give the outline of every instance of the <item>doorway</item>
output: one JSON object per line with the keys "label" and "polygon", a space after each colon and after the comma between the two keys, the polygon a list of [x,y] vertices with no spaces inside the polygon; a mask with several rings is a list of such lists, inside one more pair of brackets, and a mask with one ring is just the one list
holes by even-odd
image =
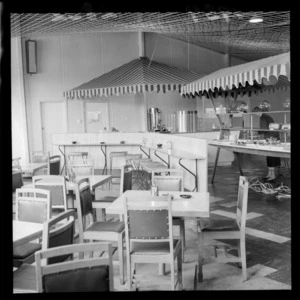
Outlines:
{"label": "doorway", "polygon": [[42,131],[43,147],[43,151],[48,151],[53,154],[52,136],[53,134],[62,133],[66,133],[66,106],[65,102],[41,102],[41,115]]}

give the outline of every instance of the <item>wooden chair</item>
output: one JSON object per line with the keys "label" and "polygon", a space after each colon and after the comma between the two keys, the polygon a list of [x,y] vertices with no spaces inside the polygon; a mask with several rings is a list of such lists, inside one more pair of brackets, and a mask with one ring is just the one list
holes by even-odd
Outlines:
{"label": "wooden chair", "polygon": [[[37,150],[39,151],[31,151],[31,163],[45,163],[43,162],[49,163],[50,153],[49,151]],[[27,176],[31,177],[34,175],[44,175],[48,174],[48,166],[44,168],[39,170],[38,170],[31,174],[27,174]]]}
{"label": "wooden chair", "polygon": [[[128,154],[128,152],[126,151],[112,151],[114,152],[110,152],[109,156],[110,164],[110,174],[112,175],[113,166],[113,162],[115,158],[124,158],[124,163],[126,163],[126,157]],[[112,183],[119,183],[120,181],[119,176],[115,175],[113,175]]]}
{"label": "wooden chair", "polygon": [[67,206],[67,198],[66,181],[64,176],[56,175],[41,175],[37,176],[33,176],[32,180],[35,188],[45,189],[51,191],[52,207],[52,209],[55,208],[66,210],[68,209]]}
{"label": "wooden chair", "polygon": [[50,152],[49,151],[45,151],[39,150],[41,151],[31,151],[31,162],[33,163],[37,163],[48,162],[50,156]]}
{"label": "wooden chair", "polygon": [[[88,159],[88,152],[81,152],[77,151],[75,152],[71,152],[67,154],[67,169],[69,173],[69,168],[69,167],[72,162],[77,161],[82,162],[84,160]],[[69,175],[71,174],[67,174]]]}
{"label": "wooden chair", "polygon": [[[218,258],[219,261],[224,262],[240,262],[242,266],[243,279],[247,280],[246,251],[246,236],[245,236],[247,212],[248,194],[248,190],[249,186],[247,177],[240,176],[239,181],[237,200],[236,219],[209,219],[208,221],[200,218],[198,221],[198,230],[200,249],[198,262],[199,266],[198,281],[202,281],[203,279],[202,267],[203,261],[203,248],[208,245],[217,245],[216,240],[237,240],[238,244],[237,248],[238,250],[238,257],[228,256],[227,249],[225,248],[225,258]],[[217,252],[215,247],[215,255],[217,258]]]}
{"label": "wooden chair", "polygon": [[54,155],[49,157],[48,166],[48,174],[46,175],[60,175],[61,155]]}
{"label": "wooden chair", "polygon": [[141,165],[141,163],[149,162],[148,163],[152,162],[153,161],[149,158],[136,157],[134,158],[132,157],[127,161],[132,165],[133,169],[133,179],[134,177],[133,184],[137,185],[139,189],[146,190],[150,188],[149,183],[150,178],[149,173],[145,171]]}
{"label": "wooden chair", "polygon": [[[48,221],[44,222],[43,227],[42,250],[72,244],[74,243],[75,222],[76,212],[73,210],[68,210],[52,218]],[[36,270],[36,266],[33,264],[23,264],[20,268],[13,272],[13,284],[14,292],[37,292]],[[72,257],[69,255],[64,255],[54,258],[48,258],[43,263],[48,265],[59,262],[65,261]]]}
{"label": "wooden chair", "polygon": [[101,209],[101,219],[105,221],[106,217],[105,209],[114,201],[121,195],[126,191],[132,189],[132,170],[130,165],[125,165],[121,167],[121,176],[119,192],[118,190],[107,190],[109,191],[97,189],[95,191],[95,198],[93,203],[93,207],[96,209]]}
{"label": "wooden chair", "polygon": [[69,163],[69,175],[74,174],[76,178],[76,176],[85,176],[94,175],[94,164],[92,159],[87,159],[83,160],[71,160]]}
{"label": "wooden chair", "polygon": [[[132,284],[139,286],[139,276],[136,271],[135,264],[141,263],[152,264],[170,264],[171,288],[173,291],[177,286],[181,291],[182,287],[182,248],[180,240],[173,239],[172,219],[171,200],[169,196],[159,197],[148,196],[141,199],[137,197],[124,198],[124,211],[126,238],[127,266],[127,275],[129,286],[129,290],[132,290]],[[177,258],[177,280],[175,280],[175,268],[174,263]],[[150,274],[146,274],[147,281],[154,282]]]}
{"label": "wooden chair", "polygon": [[84,178],[78,182],[76,190],[76,195],[78,218],[79,242],[82,243],[86,240],[95,241],[108,241],[118,245],[115,246],[118,251],[120,280],[120,284],[124,284],[124,260],[123,241],[125,237],[124,222],[117,221],[111,222],[107,222],[97,221],[96,216],[95,210],[93,207],[93,201],[90,186],[89,178]]}
{"label": "wooden chair", "polygon": [[[23,221],[39,223],[43,223],[51,218],[51,195],[49,191],[43,189],[31,188],[22,188],[20,189],[16,189],[16,220]],[[13,248],[13,263],[14,267],[20,267],[24,262],[32,263],[34,259],[33,255],[37,250],[41,249],[41,244],[37,242],[30,242]]]}
{"label": "wooden chair", "polygon": [[24,185],[22,171],[20,167],[18,168],[13,168],[12,171],[12,200],[13,210],[13,214],[15,213],[16,197],[16,189],[20,188]]}
{"label": "wooden chair", "polygon": [[[184,187],[183,182],[184,184],[183,170],[177,169],[157,169],[153,170],[151,175],[152,185],[157,186],[159,191],[184,191]],[[173,225],[179,226],[180,232],[180,238],[182,242],[182,249],[183,247],[182,255],[182,259],[184,263],[184,253],[186,248],[185,237],[185,222],[184,217],[173,217]]]}
{"label": "wooden chair", "polygon": [[[67,292],[90,292],[113,291],[113,277],[112,254],[112,248],[110,243],[100,242],[95,243],[84,243],[62,246],[36,252],[36,259],[37,281],[38,293]],[[46,258],[51,259],[62,255],[72,255],[73,260],[66,262],[60,262],[49,265],[43,265],[42,260]],[[104,251],[106,255],[99,256],[98,251],[102,252]],[[83,253],[83,257],[81,260],[80,258]]]}

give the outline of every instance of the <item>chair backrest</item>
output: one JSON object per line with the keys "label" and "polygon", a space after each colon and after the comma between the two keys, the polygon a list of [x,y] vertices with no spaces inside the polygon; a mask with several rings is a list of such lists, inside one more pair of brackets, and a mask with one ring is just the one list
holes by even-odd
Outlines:
{"label": "chair backrest", "polygon": [[[72,209],[65,211],[58,215],[43,223],[43,227],[42,246],[42,250],[47,250],[45,249],[61,246],[72,244],[74,243],[75,223],[76,211]],[[61,261],[65,260],[70,257],[68,254],[63,256],[56,256],[58,257],[48,259],[47,264],[55,263]]]}
{"label": "chair backrest", "polygon": [[38,223],[43,223],[51,218],[51,192],[43,189],[31,188],[23,188],[19,189],[16,189],[16,220],[23,221]]}
{"label": "chair backrest", "polygon": [[52,208],[62,208],[67,211],[67,194],[65,177],[64,176],[56,175],[40,175],[38,176],[33,176],[32,180],[35,188],[45,189],[51,191],[51,196]]}
{"label": "chair backrest", "polygon": [[13,169],[12,172],[12,192],[15,192],[17,188],[21,188],[23,185],[23,178],[21,169]]}
{"label": "chair backrest", "polygon": [[173,240],[172,221],[171,198],[170,196],[143,196],[142,200],[135,197],[124,197],[124,212],[125,228],[127,248],[127,253],[130,254],[130,245],[132,241],[163,242],[169,241],[170,245],[170,252],[173,253]]}
{"label": "chair backrest", "polygon": [[20,168],[20,163],[21,157],[15,157],[17,158],[12,158],[12,167],[13,169],[18,168],[16,169]]}
{"label": "chair backrest", "polygon": [[48,175],[60,175],[60,171],[61,157],[60,155],[54,155],[49,157],[48,166]]}
{"label": "chair backrest", "polygon": [[69,174],[73,172],[75,175],[76,176],[94,175],[94,164],[92,159],[87,159],[83,160],[71,160],[69,163]]}
{"label": "chair backrest", "polygon": [[152,185],[158,186],[159,191],[182,191],[184,190],[183,181],[183,170],[177,169],[157,169],[152,171]]}
{"label": "chair backrest", "polygon": [[132,166],[130,165],[125,165],[121,167],[120,187],[120,195],[122,195],[125,191],[133,189],[132,188]]}
{"label": "chair backrest", "polygon": [[68,154],[67,157],[69,161],[75,159],[79,158],[82,159],[87,159],[88,157],[88,152],[72,152]]}
{"label": "chair backrest", "polygon": [[128,165],[132,165],[130,166],[134,167],[133,162],[133,160],[137,159],[141,159],[142,158],[142,154],[128,154],[125,156],[126,164]]}
{"label": "chair backrest", "polygon": [[239,183],[237,200],[237,204],[236,221],[241,231],[245,232],[247,215],[248,194],[249,184],[247,177],[243,176],[239,176]]}
{"label": "chair backrest", "polygon": [[[109,291],[113,291],[113,277],[112,254],[112,248],[110,243],[104,242],[95,242],[93,243],[84,243],[62,246],[38,251],[35,253],[36,267],[36,273],[38,293],[59,292],[88,292]],[[48,265],[43,265],[41,260],[63,255],[71,255],[73,260],[65,262],[59,262]],[[105,251],[107,253],[99,257],[99,252]],[[83,254],[83,258],[81,259],[80,253]]]}
{"label": "chair backrest", "polygon": [[89,178],[84,178],[79,181],[78,182],[75,189],[76,197],[78,219],[79,241],[83,243],[83,233],[85,229],[88,225],[87,221],[88,221],[90,217],[90,222],[95,222],[96,220],[96,215],[94,210],[92,206],[92,202],[93,200],[91,191]]}
{"label": "chair backrest", "polygon": [[31,162],[34,163],[40,163],[47,162],[49,161],[50,153],[49,151],[44,151],[40,150],[42,151],[32,151],[31,154]]}

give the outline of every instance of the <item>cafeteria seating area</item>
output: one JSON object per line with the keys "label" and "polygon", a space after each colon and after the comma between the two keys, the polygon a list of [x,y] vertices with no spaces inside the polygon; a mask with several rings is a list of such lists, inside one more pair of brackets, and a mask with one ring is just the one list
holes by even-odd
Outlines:
{"label": "cafeteria seating area", "polygon": [[[248,232],[246,236],[248,281],[242,281],[241,268],[234,263],[220,263],[214,260],[212,247],[206,249],[203,271],[205,278],[203,282],[195,282],[195,268],[197,264],[197,233],[195,229],[195,218],[185,218],[186,244],[185,261],[183,265],[183,290],[291,290],[291,206],[290,199],[278,198],[274,195],[268,195],[249,189],[247,226]],[[211,218],[218,217],[229,219],[233,217],[235,213],[237,183],[239,176],[239,171],[237,166],[234,162],[231,166],[218,167],[218,173],[215,178],[214,185],[209,184]],[[262,166],[265,158],[247,154],[242,157],[240,163],[248,178],[257,177],[261,178],[266,171]],[[114,265],[113,271],[114,291],[128,291],[128,286],[120,284],[118,266]],[[138,290],[164,290],[166,285],[160,285],[166,279],[160,278],[157,282],[153,281],[149,284],[140,286]],[[290,170],[282,166],[281,174],[276,183],[280,185],[290,186]],[[137,269],[146,276],[157,273],[158,265],[141,264]],[[112,190],[119,191],[119,183],[112,185]],[[209,167],[208,172],[209,180],[211,179],[213,168]],[[119,215],[107,215],[111,219],[117,219]],[[53,216],[58,215],[61,211],[53,210]],[[229,250],[230,255],[236,255],[235,250]],[[137,185],[133,183],[132,189],[140,189]],[[101,219],[101,212],[97,209],[97,216]],[[75,220],[75,231],[78,232],[78,225]],[[174,235],[179,235],[179,230],[174,230]],[[217,250],[222,257],[222,248]],[[103,170],[99,169],[96,173],[101,174]],[[119,174],[118,170],[114,170],[115,175]],[[112,259],[117,261],[117,255]],[[225,243],[233,244],[229,240]],[[280,224],[277,223],[280,217]]]}
{"label": "cafeteria seating area", "polygon": [[[58,12],[49,12],[13,11],[11,5],[0,4],[0,8],[10,43],[10,57],[0,49],[1,62],[10,62],[10,84],[3,78],[2,86],[11,92],[11,128],[7,128],[12,162],[12,203],[5,201],[9,211],[2,209],[5,237],[2,244],[7,246],[2,257],[4,283],[0,290],[9,294],[29,294],[111,292],[118,293],[188,291],[200,293],[204,291],[292,291],[292,256],[291,157],[291,114],[290,9],[283,7],[277,11],[274,4],[258,11],[212,5],[184,7],[184,11],[169,9],[165,11],[130,11],[127,2],[125,12],[105,8],[106,4],[83,3],[78,12],[62,9]],[[1,189],[6,200],[11,196],[8,182]],[[10,169],[10,158],[3,163]]]}

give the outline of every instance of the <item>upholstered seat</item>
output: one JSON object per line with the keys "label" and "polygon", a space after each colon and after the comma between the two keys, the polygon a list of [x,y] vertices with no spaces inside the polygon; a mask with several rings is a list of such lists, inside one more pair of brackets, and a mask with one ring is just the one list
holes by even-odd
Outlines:
{"label": "upholstered seat", "polygon": [[85,234],[88,235],[88,232],[95,231],[99,231],[103,232],[104,231],[121,233],[125,228],[124,226],[124,222],[117,222],[119,221],[113,222],[103,222],[99,221],[94,223],[90,226],[85,229]]}
{"label": "upholstered seat", "polygon": [[44,284],[46,293],[68,292],[87,292],[92,291],[94,292],[109,291],[109,265],[102,265],[100,266],[88,267],[80,269],[70,270],[44,276]]}
{"label": "upholstered seat", "polygon": [[201,232],[202,231],[222,231],[222,230],[226,231],[230,231],[230,230],[234,231],[239,230],[239,228],[237,224],[235,219],[225,220],[214,219],[207,221],[200,219]]}
{"label": "upholstered seat", "polygon": [[[160,255],[165,253],[166,254],[170,254],[170,246],[169,242],[146,243],[140,242],[133,242],[132,245],[131,249],[130,254],[139,255],[149,254],[153,255],[158,254]],[[173,247],[175,248],[178,246],[179,240],[175,239],[173,241]]]}

